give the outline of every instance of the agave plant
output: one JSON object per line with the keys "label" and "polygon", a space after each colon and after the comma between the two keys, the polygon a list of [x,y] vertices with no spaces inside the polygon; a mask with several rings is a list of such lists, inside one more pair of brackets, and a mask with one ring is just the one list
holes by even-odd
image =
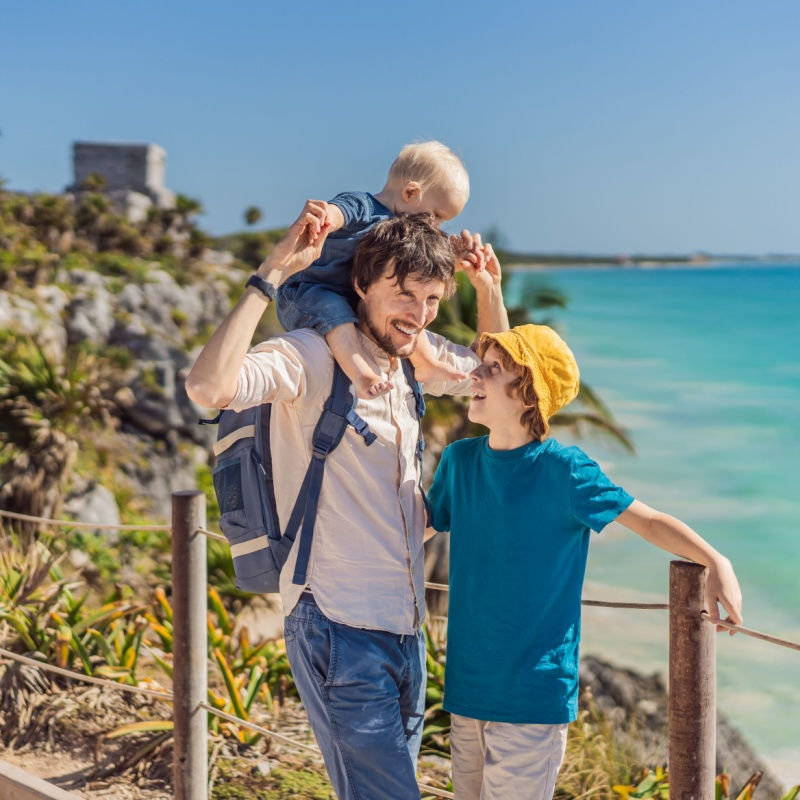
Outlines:
{"label": "agave plant", "polygon": [[[288,660],[283,642],[264,641],[252,644],[246,629],[235,632],[234,623],[219,594],[213,586],[208,589],[209,612],[208,617],[208,636],[209,656],[216,669],[219,680],[216,685],[224,690],[223,694],[213,687],[208,689],[208,704],[214,708],[248,722],[253,704],[259,700],[266,708],[274,710],[275,702],[291,682]],[[158,638],[163,655],[150,648],[157,665],[171,677],[172,627],[173,612],[165,591],[160,587],[155,593],[156,605],[145,615],[152,631]],[[252,745],[263,736],[211,714],[209,721],[210,730],[232,736],[245,745]]]}
{"label": "agave plant", "polygon": [[0,506],[36,516],[50,517],[58,515],[66,486],[76,461],[80,441],[91,438],[99,427],[113,428],[116,421],[111,413],[113,393],[123,384],[124,376],[111,360],[80,346],[68,348],[63,362],[58,362],[37,343],[20,334],[5,331],[0,337],[0,478],[4,482],[0,494]]}
{"label": "agave plant", "polygon": [[60,558],[53,554],[46,541],[29,538],[15,532],[0,531],[0,625],[2,646],[30,652],[47,653],[56,637],[50,616],[66,606],[71,587],[57,568]]}

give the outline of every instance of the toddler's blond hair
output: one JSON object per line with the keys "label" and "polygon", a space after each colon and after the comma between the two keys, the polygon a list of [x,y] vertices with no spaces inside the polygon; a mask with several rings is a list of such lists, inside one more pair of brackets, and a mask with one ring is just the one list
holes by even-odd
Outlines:
{"label": "toddler's blond hair", "polygon": [[461,159],[450,148],[438,141],[433,140],[405,145],[389,169],[388,182],[403,185],[411,181],[418,181],[424,190],[434,186],[441,186],[455,192],[465,203],[469,196],[469,177]]}

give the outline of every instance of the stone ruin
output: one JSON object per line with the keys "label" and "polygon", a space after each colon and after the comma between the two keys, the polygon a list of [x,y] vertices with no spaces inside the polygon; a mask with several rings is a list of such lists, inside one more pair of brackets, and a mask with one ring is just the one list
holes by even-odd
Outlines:
{"label": "stone ruin", "polygon": [[175,204],[175,194],[164,185],[165,175],[166,153],[159,145],[151,144],[75,141],[73,145],[73,184],[66,190],[75,194],[85,191],[85,182],[92,175],[101,175],[105,182],[102,192],[108,196],[116,212],[126,215],[131,222],[144,220],[149,208],[154,205],[160,208],[172,208]]}

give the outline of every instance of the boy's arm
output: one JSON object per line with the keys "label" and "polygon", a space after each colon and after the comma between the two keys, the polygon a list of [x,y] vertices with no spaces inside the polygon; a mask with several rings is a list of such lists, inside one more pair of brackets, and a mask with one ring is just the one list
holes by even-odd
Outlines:
{"label": "boy's arm", "polygon": [[729,621],[736,625],[742,625],[742,598],[739,584],[730,562],[687,525],[674,517],[654,509],[635,499],[629,507],[617,517],[616,521],[659,548],[707,567],[709,571],[706,583],[706,604],[711,621],[720,620],[717,603],[721,604],[727,613]]}
{"label": "boy's arm", "polygon": [[[186,379],[186,390],[189,397],[200,406],[207,408],[221,408],[227,406],[236,394],[238,373],[243,363],[258,323],[269,302],[261,291],[253,287],[248,287],[241,298],[216,330],[201,352]],[[291,275],[305,268],[318,258],[328,232],[326,202],[308,200],[300,215],[255,273],[277,287]]]}
{"label": "boy's arm", "polygon": [[451,241],[457,256],[456,270],[465,272],[476,292],[477,308],[477,332],[479,337],[482,333],[507,331],[510,327],[507,312],[503,300],[501,284],[501,267],[491,244],[483,244],[479,233],[471,234],[465,229],[460,236],[452,236]]}

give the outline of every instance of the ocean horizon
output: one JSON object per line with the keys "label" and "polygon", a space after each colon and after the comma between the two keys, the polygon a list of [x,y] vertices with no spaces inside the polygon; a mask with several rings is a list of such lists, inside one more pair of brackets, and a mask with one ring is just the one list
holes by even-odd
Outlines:
{"label": "ocean horizon", "polygon": [[[800,263],[751,263],[665,264],[654,267],[519,268],[508,271],[507,304],[521,304],[525,296],[539,287],[555,288],[567,296],[567,308],[533,312],[537,322],[549,321],[561,332],[575,353],[583,380],[596,390],[634,442],[635,454],[595,432],[578,438],[555,426],[552,436],[582,448],[637,499],[684,520],[732,561],[743,591],[744,625],[783,638],[800,641],[799,591],[800,541],[795,529],[800,521],[800,468],[796,454],[800,449]],[[720,634],[717,640],[718,706],[786,786],[800,781],[800,653],[740,635]],[[584,596],[592,599],[666,601],[670,556],[614,523],[591,541]],[[667,674],[668,612],[584,608],[582,651],[640,671]]]}

